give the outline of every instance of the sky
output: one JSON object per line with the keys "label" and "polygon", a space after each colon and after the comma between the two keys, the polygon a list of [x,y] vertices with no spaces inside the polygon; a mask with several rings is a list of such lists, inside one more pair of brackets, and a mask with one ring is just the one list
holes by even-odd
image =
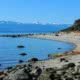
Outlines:
{"label": "sky", "polygon": [[38,22],[45,23],[49,23],[47,22],[51,23],[66,24],[64,23],[68,24],[72,24],[75,20],[80,18],[80,0],[0,0],[0,20],[12,21],[23,22],[30,23],[40,21]]}

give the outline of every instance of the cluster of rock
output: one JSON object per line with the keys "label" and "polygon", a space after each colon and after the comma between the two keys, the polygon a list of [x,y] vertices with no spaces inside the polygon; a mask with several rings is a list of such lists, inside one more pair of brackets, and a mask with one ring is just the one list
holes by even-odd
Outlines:
{"label": "cluster of rock", "polygon": [[[80,71],[80,66],[75,66],[75,64],[74,63],[70,63],[68,64],[61,67],[63,68],[58,69],[60,68],[49,68],[44,71],[41,75],[39,80],[80,80],[80,73],[79,69]],[[77,68],[77,69],[76,70],[76,68]]]}
{"label": "cluster of rock", "polygon": [[3,72],[8,74],[4,77],[2,78],[4,79],[1,78],[0,80],[33,80],[37,80],[40,75],[41,75],[42,71],[42,69],[37,66],[36,67],[32,67],[32,65],[28,64],[29,65],[23,64],[25,65],[16,65],[16,67],[5,70],[5,71]]}
{"label": "cluster of rock", "polygon": [[69,63],[65,65],[64,65],[60,68],[56,67],[50,68],[40,68],[39,66],[33,67],[34,66],[30,64],[26,65],[27,64],[21,65],[17,65],[13,68],[12,66],[12,68],[10,67],[2,73],[6,75],[1,77],[0,76],[0,80],[80,80],[80,65],[76,65],[73,63]]}

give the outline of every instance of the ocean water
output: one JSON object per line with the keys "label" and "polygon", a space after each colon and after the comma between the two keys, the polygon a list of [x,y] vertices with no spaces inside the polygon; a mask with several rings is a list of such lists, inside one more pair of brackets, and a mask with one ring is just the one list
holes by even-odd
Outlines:
{"label": "ocean water", "polygon": [[[41,60],[43,59],[47,59],[48,58],[48,54],[61,53],[65,51],[67,51],[72,50],[75,46],[72,44],[58,41],[48,40],[39,39],[33,38],[11,38],[7,37],[9,38],[5,37],[6,38],[0,37],[0,64],[2,64],[1,68],[0,66],[1,69],[5,68],[9,66],[11,66],[17,63],[18,63],[19,60],[23,60],[26,61],[30,59],[31,58],[37,58]],[[27,55],[25,57],[18,55],[21,53],[26,53]],[[17,46],[18,46],[21,45],[26,46],[23,48],[17,48]],[[60,48],[62,49],[57,49]]]}
{"label": "ocean water", "polygon": [[[47,59],[48,58],[48,54],[52,54],[57,53],[55,54],[71,50],[76,47],[74,46],[76,45],[74,45],[70,43],[63,42],[51,40],[47,40],[32,38],[16,38],[4,37],[0,37],[0,64],[1,64],[0,68],[1,70],[9,66],[12,66],[18,63],[19,60],[22,60],[27,61],[29,59],[35,57],[33,58],[37,58],[41,60],[43,59]],[[32,33],[36,34],[35,33],[39,34],[37,33],[47,33],[56,32],[69,27],[71,25],[64,24],[56,25],[58,24],[51,25],[53,24],[44,24],[46,25],[40,24],[18,24],[11,22],[8,23],[4,22],[0,22],[0,35],[4,34],[8,35],[6,34],[20,34],[18,33],[22,34],[21,33],[23,34]],[[25,53],[28,55],[24,56],[25,57],[18,55],[21,53]],[[18,46],[21,45],[25,46],[25,48],[17,48],[17,46]],[[57,49],[60,48],[62,49]]]}
{"label": "ocean water", "polygon": [[22,24],[14,23],[8,22],[10,23],[2,22],[4,23],[0,23],[0,35],[1,33],[3,34],[7,34],[11,33],[9,34],[13,33],[11,34],[16,33],[14,34],[19,33],[47,33],[61,31],[59,30],[65,29],[71,26],[69,25],[71,24]]}

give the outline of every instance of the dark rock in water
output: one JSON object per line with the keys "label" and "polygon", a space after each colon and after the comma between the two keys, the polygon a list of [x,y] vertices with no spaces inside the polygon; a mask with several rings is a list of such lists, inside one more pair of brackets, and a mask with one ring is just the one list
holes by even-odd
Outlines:
{"label": "dark rock in water", "polygon": [[14,38],[18,36],[17,35],[13,35],[10,37]]}
{"label": "dark rock in water", "polygon": [[2,66],[1,63],[0,66]]}
{"label": "dark rock in water", "polygon": [[21,37],[23,35],[11,35],[12,38]]}
{"label": "dark rock in water", "polygon": [[35,62],[39,60],[36,58],[30,58],[32,59],[28,60],[28,62]]}
{"label": "dark rock in water", "polygon": [[23,45],[19,45],[19,46],[16,47],[18,48],[24,48],[24,46]]}
{"label": "dark rock in water", "polygon": [[19,60],[19,63],[23,63],[24,61],[23,60]]}
{"label": "dark rock in water", "polygon": [[57,48],[60,49],[62,48]]}
{"label": "dark rock in water", "polygon": [[23,56],[28,55],[26,53],[22,53],[19,55]]}

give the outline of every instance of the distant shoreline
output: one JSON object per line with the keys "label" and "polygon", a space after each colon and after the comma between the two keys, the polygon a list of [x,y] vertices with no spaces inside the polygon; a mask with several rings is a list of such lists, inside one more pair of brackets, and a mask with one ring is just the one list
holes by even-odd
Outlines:
{"label": "distant shoreline", "polygon": [[36,35],[38,35],[43,34],[41,35],[52,34],[50,33],[37,33],[39,34],[35,33],[30,33],[26,34],[28,33],[22,34],[18,34],[20,33],[16,34],[18,33],[14,34],[0,34],[0,37],[10,37],[14,38],[21,37],[26,37]]}

